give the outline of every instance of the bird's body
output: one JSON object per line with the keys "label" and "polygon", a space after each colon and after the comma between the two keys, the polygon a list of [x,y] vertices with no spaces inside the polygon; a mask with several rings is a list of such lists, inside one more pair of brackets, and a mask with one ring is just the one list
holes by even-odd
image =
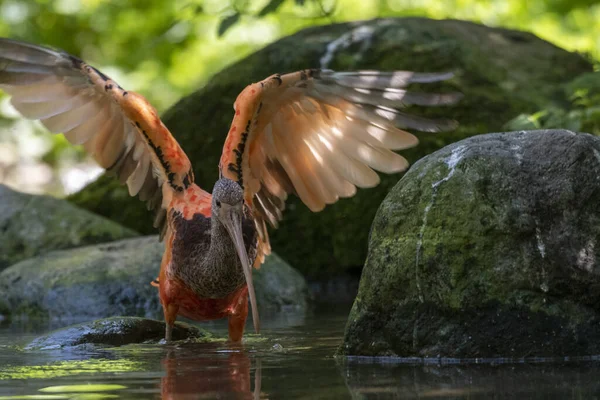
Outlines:
{"label": "bird's body", "polygon": [[276,74],[245,88],[234,103],[235,112],[219,164],[220,177],[210,194],[195,184],[191,162],[153,108],[141,95],[127,91],[103,73],[70,54],[8,39],[0,39],[0,88],[12,96],[12,105],[26,117],[39,120],[52,132],[63,133],[70,142],[83,145],[99,164],[115,175],[156,214],[155,225],[166,244],[157,285],[167,325],[166,337],[169,341],[177,314],[196,320],[228,318],[230,340],[241,341],[250,303],[255,331],[259,329],[258,312],[252,280],[252,267],[259,267],[271,250],[266,224],[276,227],[281,219],[288,194],[296,194],[312,211],[319,211],[340,198],[353,196],[357,187],[373,187],[380,179],[373,169],[388,173],[402,171],[409,165],[404,158],[392,151],[417,145],[416,137],[398,127],[434,132],[455,128],[454,121],[419,118],[397,110],[408,105],[451,105],[461,97],[457,93],[443,94],[415,93],[402,89],[411,83],[427,83],[448,79],[452,74],[420,74],[403,71],[389,72],[367,71],[342,73],[326,70],[305,70],[283,75]]}
{"label": "bird's body", "polygon": [[[211,214],[212,195],[206,193],[193,183],[185,192],[184,197],[171,207],[167,219],[173,231],[165,238],[167,246],[161,267],[159,282],[159,291],[161,303],[166,306],[165,317],[168,322],[174,323],[177,314],[195,320],[210,320],[230,317],[230,336],[236,341],[240,339],[246,319],[248,291],[242,264],[233,241],[224,225],[217,217]],[[256,257],[257,234],[249,211],[246,207],[242,220],[242,232],[247,256],[251,264]]]}

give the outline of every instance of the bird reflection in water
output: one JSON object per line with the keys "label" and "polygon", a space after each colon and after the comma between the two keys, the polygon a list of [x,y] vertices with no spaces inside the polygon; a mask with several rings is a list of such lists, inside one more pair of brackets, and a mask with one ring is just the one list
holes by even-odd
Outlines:
{"label": "bird reflection in water", "polygon": [[252,362],[244,350],[232,350],[225,353],[213,352],[198,357],[198,352],[185,351],[181,349],[174,349],[168,353],[162,362],[166,374],[161,380],[161,389],[162,399],[191,399],[214,398],[241,399],[255,400],[261,398],[261,366],[260,359],[255,359],[254,382],[254,388],[252,388],[251,379]]}

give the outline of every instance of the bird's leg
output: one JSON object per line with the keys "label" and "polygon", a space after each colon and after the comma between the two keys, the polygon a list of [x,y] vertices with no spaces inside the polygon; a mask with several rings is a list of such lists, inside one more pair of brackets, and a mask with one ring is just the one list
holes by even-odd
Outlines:
{"label": "bird's leg", "polygon": [[228,321],[228,326],[229,338],[231,342],[241,342],[243,335],[246,321],[248,314],[248,299],[246,291],[235,308],[233,313],[229,316]]}
{"label": "bird's leg", "polygon": [[163,309],[166,327],[165,336],[165,340],[169,343],[172,339],[172,331],[176,318],[179,307],[173,304],[169,304],[167,305],[163,305]]}
{"label": "bird's leg", "polygon": [[165,340],[166,342],[170,342],[172,339],[172,331],[173,325],[171,325],[167,323],[166,326],[165,336]]}

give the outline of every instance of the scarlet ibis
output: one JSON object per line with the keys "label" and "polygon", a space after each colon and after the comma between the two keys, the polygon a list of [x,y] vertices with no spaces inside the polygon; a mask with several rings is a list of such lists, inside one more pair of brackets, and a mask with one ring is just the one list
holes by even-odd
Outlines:
{"label": "scarlet ibis", "polygon": [[296,194],[314,213],[344,197],[354,196],[357,187],[373,187],[379,183],[379,176],[373,169],[387,173],[403,172],[408,166],[406,159],[392,151],[416,146],[418,139],[403,129],[410,128],[425,132],[435,132],[454,129],[456,122],[448,119],[431,120],[398,111],[408,105],[432,106],[454,104],[461,96],[457,93],[438,94],[411,92],[405,89],[410,83],[429,83],[449,79],[452,73],[381,72],[377,71],[339,72],[322,69],[309,69],[283,75],[276,74],[246,87],[234,102],[235,114],[224,145],[219,165],[220,179],[215,183],[212,195],[194,183],[194,173],[189,159],[147,100],[139,94],[124,89],[112,79],[84,61],[65,52],[9,39],[0,39],[0,88],[12,96],[12,104],[24,117],[40,120],[50,132],[63,133],[72,144],[82,144],[98,163],[128,186],[130,195],[137,196],[156,212],[155,226],[166,244],[158,282],[160,298],[166,322],[166,340],[171,340],[171,329],[178,314],[198,321],[229,317],[229,340],[236,342],[242,339],[250,301],[255,331],[259,332],[259,319],[252,278],[252,267],[258,267],[271,251],[266,222],[277,228],[289,193]]}

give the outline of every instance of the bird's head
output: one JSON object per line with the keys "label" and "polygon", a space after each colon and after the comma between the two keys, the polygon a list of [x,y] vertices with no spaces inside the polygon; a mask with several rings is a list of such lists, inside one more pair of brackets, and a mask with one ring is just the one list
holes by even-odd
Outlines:
{"label": "bird's head", "polygon": [[218,210],[221,206],[223,204],[242,207],[243,203],[244,192],[241,186],[236,182],[227,178],[221,178],[214,185],[212,196],[212,206]]}
{"label": "bird's head", "polygon": [[248,288],[253,315],[253,319],[256,332],[258,332],[258,314],[256,304],[256,300],[252,278],[252,270],[243,240],[242,225],[244,201],[244,192],[242,187],[235,181],[225,178],[221,178],[214,185],[212,196],[212,213],[226,229],[237,251],[242,267]]}

